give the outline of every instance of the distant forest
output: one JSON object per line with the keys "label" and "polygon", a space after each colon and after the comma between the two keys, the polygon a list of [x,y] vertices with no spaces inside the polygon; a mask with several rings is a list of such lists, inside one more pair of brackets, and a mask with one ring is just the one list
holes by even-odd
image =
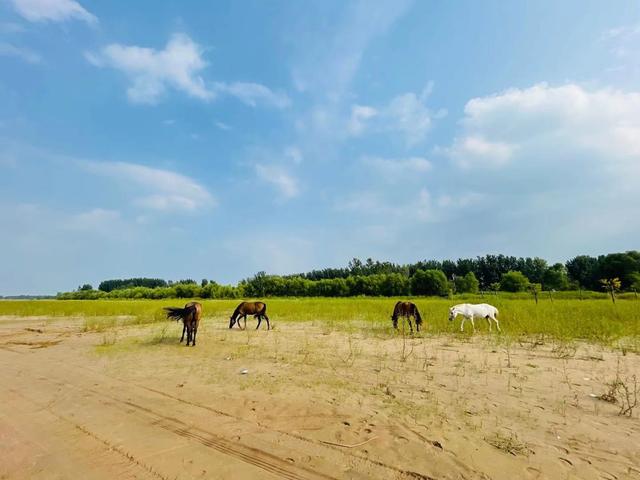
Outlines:
{"label": "distant forest", "polygon": [[516,292],[563,291],[589,291],[606,292],[613,296],[615,292],[637,292],[640,288],[640,251],[628,251],[623,253],[612,253],[596,257],[580,255],[564,263],[550,264],[542,258],[527,258],[499,255],[487,255],[480,257],[455,260],[426,260],[404,265],[368,259],[364,262],[355,258],[344,268],[327,268],[304,273],[281,276],[260,272],[236,285],[221,285],[212,280],[204,279],[199,283],[191,279],[175,281],[147,278],[115,279],[102,281],[96,291],[91,284],[82,285],[76,291],[57,294],[59,299],[138,298],[230,298],[283,296],[306,297],[312,296],[341,297],[365,295],[372,296],[439,295],[499,291]]}

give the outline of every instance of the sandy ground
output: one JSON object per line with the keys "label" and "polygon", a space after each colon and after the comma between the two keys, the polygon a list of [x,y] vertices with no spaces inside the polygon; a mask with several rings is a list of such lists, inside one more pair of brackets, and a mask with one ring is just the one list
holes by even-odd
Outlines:
{"label": "sandy ground", "polygon": [[180,326],[174,323],[82,333],[82,320],[21,319],[0,317],[0,479],[205,479],[345,479],[516,479],[640,479],[640,423],[636,409],[631,417],[619,416],[619,405],[596,399],[617,376],[627,382],[640,368],[640,356],[591,345],[570,346],[546,341],[509,342],[498,336],[430,336],[407,338],[369,334],[356,326],[339,332],[318,323],[280,323],[271,331],[228,331],[224,319],[205,319],[195,348],[178,345]]}

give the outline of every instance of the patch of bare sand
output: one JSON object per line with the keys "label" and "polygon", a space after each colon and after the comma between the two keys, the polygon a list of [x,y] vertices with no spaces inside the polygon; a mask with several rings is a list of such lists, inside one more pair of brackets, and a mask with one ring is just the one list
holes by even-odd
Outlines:
{"label": "patch of bare sand", "polygon": [[568,348],[563,344],[509,343],[502,337],[477,336],[472,339],[454,336],[407,338],[370,335],[355,325],[350,331],[334,332],[320,325],[281,322],[273,331],[228,331],[224,319],[208,319],[201,325],[196,348],[179,346],[180,325],[162,324],[97,333],[80,333],[78,325],[3,322],[0,347],[0,459],[0,478],[437,478],[623,479],[640,477],[640,426],[636,411],[631,418],[618,416],[619,407],[590,396],[607,392],[607,383],[640,371],[640,357],[590,345]]}

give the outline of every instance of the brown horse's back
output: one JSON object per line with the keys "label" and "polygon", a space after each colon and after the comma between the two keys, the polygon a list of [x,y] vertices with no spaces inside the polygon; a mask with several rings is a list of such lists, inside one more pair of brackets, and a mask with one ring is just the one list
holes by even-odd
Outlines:
{"label": "brown horse's back", "polygon": [[190,302],[185,305],[185,309],[191,309],[193,306],[193,311],[191,312],[192,316],[192,320],[199,324],[202,314],[202,305],[198,302]]}
{"label": "brown horse's back", "polygon": [[244,315],[245,314],[249,315],[264,314],[266,311],[266,304],[263,302],[257,301],[255,302],[243,302],[236,308],[237,312]]}

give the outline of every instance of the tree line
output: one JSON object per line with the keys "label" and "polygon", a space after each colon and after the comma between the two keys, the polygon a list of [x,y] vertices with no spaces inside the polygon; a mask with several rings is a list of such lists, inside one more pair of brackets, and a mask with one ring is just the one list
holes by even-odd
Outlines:
{"label": "tree line", "polygon": [[364,295],[373,296],[442,295],[491,291],[524,292],[578,290],[607,291],[613,294],[613,288],[627,292],[640,290],[640,251],[629,251],[593,257],[584,255],[574,257],[565,263],[548,264],[546,260],[539,258],[492,255],[456,260],[428,260],[407,264],[354,259],[344,268],[330,268],[286,276],[272,275],[261,272],[234,285],[223,285],[204,279],[199,284],[190,278],[175,282],[149,278],[115,279],[102,281],[96,290],[89,284],[81,285],[77,291],[58,294],[58,298],[227,298],[281,296],[313,296],[340,297]]}

